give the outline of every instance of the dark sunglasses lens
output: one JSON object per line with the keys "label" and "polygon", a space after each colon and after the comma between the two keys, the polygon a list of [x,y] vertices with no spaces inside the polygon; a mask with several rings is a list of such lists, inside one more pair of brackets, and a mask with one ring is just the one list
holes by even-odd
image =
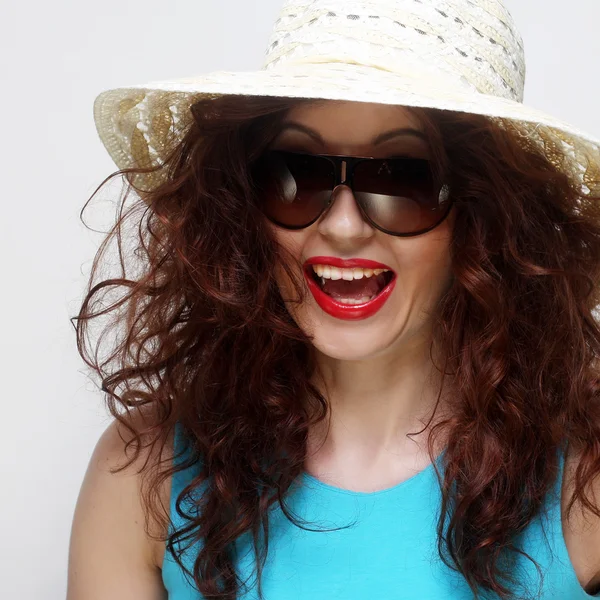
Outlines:
{"label": "dark sunglasses lens", "polygon": [[430,162],[426,159],[412,158],[391,158],[393,159],[366,160],[357,164],[354,171],[354,190],[357,200],[361,203],[370,219],[383,229],[396,233],[407,234],[419,232],[432,228],[446,216],[449,204],[445,195],[440,193],[441,186],[437,184],[433,175]]}
{"label": "dark sunglasses lens", "polygon": [[263,156],[254,171],[253,177],[259,191],[261,204],[264,212],[271,220],[285,227],[298,228],[308,225],[319,216],[330,199],[334,184],[334,165],[326,159],[314,156],[281,151],[270,151]]}

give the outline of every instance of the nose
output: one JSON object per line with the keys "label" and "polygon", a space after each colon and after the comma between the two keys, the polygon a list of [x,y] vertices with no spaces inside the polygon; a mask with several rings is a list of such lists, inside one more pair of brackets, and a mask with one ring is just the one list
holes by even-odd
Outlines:
{"label": "nose", "polygon": [[340,184],[333,189],[330,205],[318,221],[318,231],[325,236],[341,243],[356,240],[368,239],[375,234],[374,228],[365,219],[350,187],[344,184]]}

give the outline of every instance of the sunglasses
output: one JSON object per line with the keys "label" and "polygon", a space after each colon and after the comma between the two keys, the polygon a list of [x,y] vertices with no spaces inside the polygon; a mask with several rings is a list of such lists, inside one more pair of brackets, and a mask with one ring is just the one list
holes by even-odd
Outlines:
{"label": "sunglasses", "polygon": [[394,236],[414,236],[427,232],[441,224],[449,213],[452,204],[448,185],[437,180],[430,160],[411,157],[376,158],[335,155],[311,154],[279,150],[267,150],[251,168],[251,178],[260,197],[261,209],[268,219],[280,227],[295,230],[305,228],[314,223],[332,203],[333,190],[342,183],[351,188],[363,217],[374,227],[381,231]]}

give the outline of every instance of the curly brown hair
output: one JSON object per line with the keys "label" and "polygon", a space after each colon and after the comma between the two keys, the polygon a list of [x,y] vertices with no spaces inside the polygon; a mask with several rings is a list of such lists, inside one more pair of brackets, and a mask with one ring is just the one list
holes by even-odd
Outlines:
{"label": "curly brown hair", "polygon": [[[76,320],[77,343],[82,359],[100,375],[109,412],[131,432],[135,452],[127,468],[146,444],[163,446],[178,423],[192,449],[189,462],[166,461],[146,470],[143,503],[146,513],[161,524],[167,550],[184,570],[175,542],[202,543],[189,576],[205,598],[236,599],[240,588],[232,557],[232,544],[243,532],[252,531],[259,584],[269,542],[260,551],[259,532],[268,533],[268,507],[278,501],[287,517],[296,522],[285,508],[285,493],[304,468],[308,429],[327,417],[327,400],[310,382],[316,366],[311,341],[288,314],[274,278],[275,264],[282,264],[292,280],[297,272],[268,230],[252,180],[252,165],[274,138],[287,111],[306,98],[197,97],[190,110],[194,118],[163,164],[147,169],[123,169],[108,176],[91,197],[111,178],[122,176],[127,185],[118,216],[94,260],[87,292]],[[428,449],[433,462],[434,436],[446,431],[441,515],[437,526],[439,558],[462,574],[478,599],[478,588],[495,591],[503,600],[512,597],[507,584],[515,583],[500,557],[524,553],[511,542],[539,511],[558,470],[557,449],[566,443],[580,454],[569,514],[577,501],[600,517],[600,510],[588,499],[589,487],[600,471],[600,415],[598,365],[600,332],[592,311],[599,302],[600,250],[600,202],[587,195],[539,147],[519,135],[515,124],[478,115],[411,107],[428,131],[436,161],[447,166],[457,215],[451,244],[453,284],[441,300],[433,323],[446,360],[442,368],[457,384],[454,413],[431,429]],[[185,527],[168,535],[169,517],[158,509],[158,490],[162,481],[193,463],[203,466],[177,498],[177,511],[206,480],[211,482]],[[117,240],[121,274],[94,282],[111,240]],[[94,347],[86,345],[89,320],[113,314]],[[161,172],[162,182],[149,190],[135,186],[135,173]],[[136,431],[129,416],[135,408],[151,415],[147,429]],[[121,337],[104,359],[99,350],[111,326]],[[135,240],[124,250],[124,225],[133,222]],[[125,261],[139,258],[135,271],[128,271]],[[111,290],[122,291],[121,297],[105,300]]]}

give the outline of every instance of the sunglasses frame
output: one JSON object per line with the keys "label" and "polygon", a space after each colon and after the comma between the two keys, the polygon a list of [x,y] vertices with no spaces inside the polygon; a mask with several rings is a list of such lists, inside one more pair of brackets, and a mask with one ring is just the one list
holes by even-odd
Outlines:
{"label": "sunglasses frame", "polygon": [[454,201],[450,196],[450,189],[447,183],[441,184],[438,198],[444,193],[444,202],[449,199],[447,210],[439,221],[430,227],[415,232],[405,233],[399,233],[383,228],[373,221],[366,212],[362,202],[355,194],[353,178],[356,165],[362,162],[370,160],[377,160],[381,161],[399,159],[424,161],[428,159],[420,159],[408,156],[394,156],[382,158],[363,156],[355,156],[328,154],[316,154],[276,149],[270,149],[265,153],[291,154],[297,156],[307,156],[326,159],[334,166],[334,178],[333,187],[328,200],[315,218],[305,225],[297,226],[286,225],[266,215],[269,220],[280,227],[290,230],[299,230],[307,228],[316,222],[332,204],[333,193],[339,185],[347,185],[352,191],[363,218],[375,228],[389,235],[400,237],[413,237],[433,230],[444,222],[451,210]]}

